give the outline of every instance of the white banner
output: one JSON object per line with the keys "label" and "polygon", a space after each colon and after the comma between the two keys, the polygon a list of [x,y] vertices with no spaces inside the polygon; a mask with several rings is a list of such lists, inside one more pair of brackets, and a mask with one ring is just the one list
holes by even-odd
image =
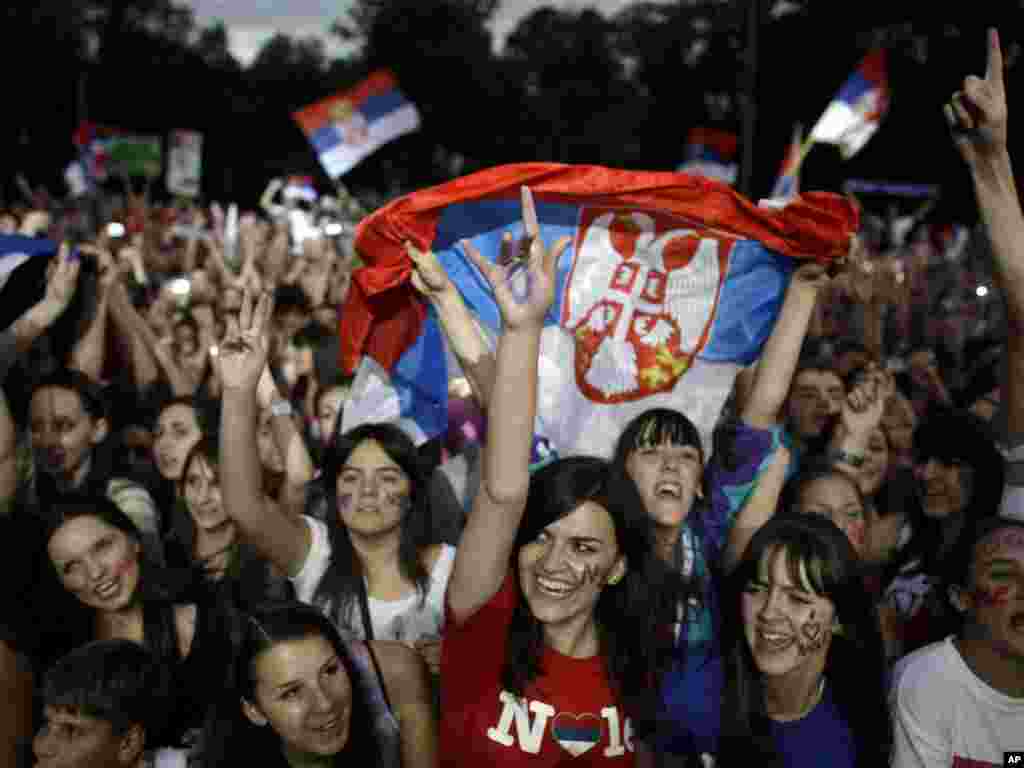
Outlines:
{"label": "white banner", "polygon": [[200,184],[202,169],[202,134],[190,131],[178,130],[171,132],[168,142],[168,151],[166,186],[170,193],[190,197],[198,197],[200,193]]}

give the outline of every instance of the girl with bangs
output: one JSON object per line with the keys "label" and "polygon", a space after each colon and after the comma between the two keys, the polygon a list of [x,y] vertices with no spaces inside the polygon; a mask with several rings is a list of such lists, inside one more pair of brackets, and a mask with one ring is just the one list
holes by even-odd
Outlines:
{"label": "girl with bangs", "polygon": [[864,768],[887,764],[892,735],[886,705],[886,664],[873,601],[863,588],[859,560],[846,535],[830,521],[813,514],[773,518],[754,535],[740,562],[723,584],[723,628],[718,649],[708,657],[691,656],[668,673],[662,687],[664,711],[657,742],[669,766],[700,758],[704,766],[747,766],[755,756],[759,765],[799,768],[823,765]]}
{"label": "girl with bangs", "polygon": [[717,612],[712,576],[719,567],[729,568],[746,546],[747,540],[773,510],[750,504],[741,516],[740,512],[783,446],[779,419],[798,361],[800,350],[819,292],[830,281],[822,264],[809,263],[801,265],[792,275],[779,315],[734,418],[716,430],[712,455],[705,470],[705,453],[698,430],[684,413],[663,407],[644,411],[627,425],[616,444],[613,459],[614,471],[635,481],[649,519],[660,558],[689,583],[689,595],[677,612],[676,632],[686,649],[705,652],[712,642]]}

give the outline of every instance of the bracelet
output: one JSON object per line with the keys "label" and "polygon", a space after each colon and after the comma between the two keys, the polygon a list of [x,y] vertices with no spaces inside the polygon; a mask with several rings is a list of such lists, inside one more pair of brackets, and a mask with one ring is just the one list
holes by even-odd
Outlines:
{"label": "bracelet", "polygon": [[841,449],[837,449],[830,452],[829,456],[834,461],[848,464],[855,468],[860,468],[865,462],[865,456],[862,454],[856,454],[847,452]]}
{"label": "bracelet", "polygon": [[272,402],[270,406],[271,413],[275,416],[291,416],[293,412],[292,404],[287,399],[280,399]]}

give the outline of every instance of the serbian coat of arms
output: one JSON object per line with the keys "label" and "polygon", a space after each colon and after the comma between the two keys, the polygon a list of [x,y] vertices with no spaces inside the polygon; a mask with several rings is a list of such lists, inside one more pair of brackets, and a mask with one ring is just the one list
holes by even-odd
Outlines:
{"label": "serbian coat of arms", "polygon": [[580,392],[592,402],[607,404],[629,402],[674,389],[708,339],[734,239],[659,212],[587,208],[582,211],[574,257],[562,306],[561,326],[574,335],[576,382]]}

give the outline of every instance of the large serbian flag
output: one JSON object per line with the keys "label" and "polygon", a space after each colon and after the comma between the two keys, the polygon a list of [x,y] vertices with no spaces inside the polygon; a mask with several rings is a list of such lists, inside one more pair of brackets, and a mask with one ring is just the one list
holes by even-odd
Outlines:
{"label": "large serbian flag", "polygon": [[866,55],[832,100],[810,134],[810,141],[838,145],[844,158],[849,159],[860,150],[877,130],[889,107],[891,95],[888,83],[886,53],[884,49],[878,48]]}
{"label": "large serbian flag", "polygon": [[859,222],[853,206],[843,198],[825,193],[806,194],[777,209],[759,208],[722,183],[668,172],[633,172],[597,167],[534,163],[497,167],[398,199],[361,222],[355,244],[366,266],[356,270],[341,317],[342,367],[356,374],[352,407],[346,407],[343,429],[367,419],[405,420],[421,440],[443,432],[447,424],[448,355],[437,319],[416,294],[410,282],[411,265],[401,245],[407,239],[421,249],[432,248],[483,327],[495,338],[500,334],[500,314],[488,285],[457,243],[467,237],[487,257],[496,260],[503,232],[522,235],[520,187],[526,184],[533,191],[543,238],[549,245],[564,234],[573,237],[558,266],[557,294],[542,339],[537,433],[560,454],[582,453],[608,455],[623,423],[650,407],[670,407],[685,411],[708,439],[739,368],[755,359],[773,326],[795,258],[813,258],[826,262],[843,256]]}
{"label": "large serbian flag", "polygon": [[322,166],[330,177],[336,178],[344,174],[381,146],[403,135],[417,130],[420,124],[420,116],[414,104],[408,100],[399,89],[393,74],[386,70],[378,70],[350,90],[340,92],[295,112],[293,117],[305,134],[317,153]]}

